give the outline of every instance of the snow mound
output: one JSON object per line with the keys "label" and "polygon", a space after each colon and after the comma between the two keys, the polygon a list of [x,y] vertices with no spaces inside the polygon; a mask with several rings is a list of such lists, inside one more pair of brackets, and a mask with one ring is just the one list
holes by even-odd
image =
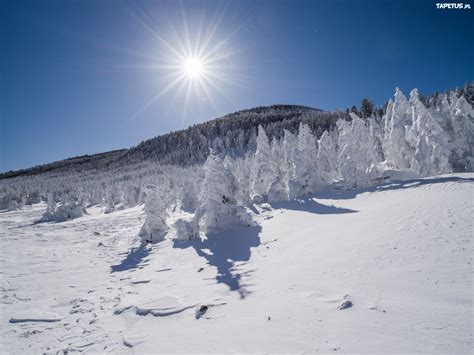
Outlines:
{"label": "snow mound", "polygon": [[120,314],[126,311],[132,311],[136,314],[140,316],[145,316],[150,314],[156,317],[164,317],[180,313],[186,310],[194,307],[196,305],[184,305],[175,297],[166,296],[150,300],[145,301],[134,298],[126,300],[115,310],[114,314]]}
{"label": "snow mound", "polygon": [[51,312],[38,310],[29,310],[25,311],[16,313],[10,318],[9,323],[35,322],[57,322],[62,319],[59,315]]}

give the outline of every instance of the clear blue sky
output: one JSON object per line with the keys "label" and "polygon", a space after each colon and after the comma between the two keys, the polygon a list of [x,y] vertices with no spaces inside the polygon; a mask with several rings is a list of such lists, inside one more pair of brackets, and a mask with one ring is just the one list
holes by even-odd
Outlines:
{"label": "clear blue sky", "polygon": [[[435,1],[237,1],[218,2],[214,1],[52,1],[0,0],[0,120],[0,171],[22,168],[70,157],[132,146],[148,138],[245,108],[278,103],[299,104],[330,110],[359,104],[362,98],[367,97],[380,104],[392,96],[396,85],[406,92],[417,86],[424,93],[446,90],[473,80],[473,10],[436,10]],[[215,57],[216,67],[208,78],[207,93],[194,85],[186,98],[186,79],[178,80],[169,91],[162,92],[174,79],[168,66],[179,64],[173,57],[173,48],[179,52],[178,37],[193,47],[200,32],[201,40],[210,39],[207,51],[217,46],[210,57]]]}

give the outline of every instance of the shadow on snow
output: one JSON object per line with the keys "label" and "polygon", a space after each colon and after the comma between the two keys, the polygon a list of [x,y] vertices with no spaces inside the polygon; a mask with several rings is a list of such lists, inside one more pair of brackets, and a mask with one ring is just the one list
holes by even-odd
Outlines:
{"label": "shadow on snow", "polygon": [[367,192],[372,192],[396,190],[414,188],[421,186],[432,185],[443,183],[455,182],[460,183],[470,183],[474,182],[474,178],[462,178],[454,176],[449,176],[445,177],[423,178],[410,180],[396,181],[396,180],[370,187],[357,189],[341,190],[330,188],[323,190],[312,195],[316,198],[337,200],[340,199],[353,199],[358,195]]}
{"label": "shadow on snow", "polygon": [[291,201],[277,202],[269,204],[275,209],[282,209],[299,211],[303,211],[316,214],[336,214],[353,213],[358,212],[355,210],[338,207],[331,205],[325,205],[320,203],[316,201],[313,198],[309,197],[307,198],[299,199]]}
{"label": "shadow on snow", "polygon": [[146,243],[142,243],[139,247],[133,248],[127,255],[119,264],[111,266],[111,272],[117,272],[128,271],[126,270],[141,268],[145,266],[148,259],[146,258],[150,255],[150,250]]}
{"label": "shadow on snow", "polygon": [[206,259],[208,264],[217,268],[217,274],[216,279],[217,283],[222,283],[228,286],[231,291],[237,291],[241,298],[245,298],[250,292],[242,282],[242,276],[252,271],[240,272],[235,265],[236,262],[245,262],[249,260],[251,255],[251,248],[260,246],[260,239],[259,234],[262,227],[256,226],[252,227],[236,227],[230,231],[206,235],[207,239],[202,240],[197,237],[187,242],[174,242],[174,248],[182,249],[190,247],[193,247],[198,255]]}
{"label": "shadow on snow", "polygon": [[[261,230],[260,226],[255,227],[237,227],[227,232],[207,235],[205,240],[197,238],[185,242],[179,241],[174,242],[173,247],[179,249],[193,247],[198,255],[206,259],[208,264],[217,269],[216,282],[226,284],[231,291],[237,291],[242,299],[251,293],[242,282],[242,277],[253,271],[239,271],[235,263],[248,261],[251,256],[251,248],[260,246],[259,234]],[[321,204],[314,198],[329,199],[351,199],[362,193],[415,188],[420,186],[451,182],[466,183],[474,183],[474,178],[463,178],[453,176],[447,177],[418,179],[402,181],[394,181],[367,188],[348,190],[327,189],[316,193],[309,197],[298,200],[272,203],[271,207],[291,210],[304,211],[317,214],[341,214],[358,212],[354,210]],[[132,249],[120,263],[111,267],[113,272],[118,272],[145,267],[151,249],[147,244],[143,244],[138,247]]]}

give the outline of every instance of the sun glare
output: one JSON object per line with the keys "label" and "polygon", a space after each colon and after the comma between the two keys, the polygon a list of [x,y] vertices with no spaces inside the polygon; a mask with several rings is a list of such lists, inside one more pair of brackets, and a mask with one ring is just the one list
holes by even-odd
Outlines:
{"label": "sun glare", "polygon": [[187,58],[183,64],[183,69],[186,75],[191,78],[197,78],[203,75],[203,64],[201,60],[197,58]]}
{"label": "sun glare", "polygon": [[[166,37],[143,18],[138,15],[134,17],[153,35],[160,47],[160,53],[156,58],[156,62],[150,65],[136,66],[139,68],[150,69],[157,73],[157,77],[160,82],[160,90],[148,100],[134,116],[136,116],[147,109],[161,97],[166,94],[172,94],[172,103],[179,98],[183,101],[183,113],[187,112],[188,104],[210,106],[217,112],[216,104],[218,97],[230,100],[229,96],[225,93],[225,88],[235,85],[237,80],[234,55],[237,51],[229,43],[231,38],[237,31],[230,32],[225,35],[219,34],[220,14],[215,22],[206,22],[202,19],[198,22],[189,21],[183,12],[181,26],[177,26],[171,30],[161,32],[168,33]],[[179,28],[182,31],[174,31]]]}

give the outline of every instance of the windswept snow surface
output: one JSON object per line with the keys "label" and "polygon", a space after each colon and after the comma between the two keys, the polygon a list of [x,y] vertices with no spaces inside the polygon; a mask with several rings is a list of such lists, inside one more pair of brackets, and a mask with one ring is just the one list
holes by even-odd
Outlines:
{"label": "windswept snow surface", "polygon": [[18,211],[0,213],[0,352],[18,353],[72,351],[137,353],[180,352],[427,352],[470,353],[473,346],[473,282],[472,278],[474,174],[456,174],[397,183],[391,182],[366,190],[321,192],[308,199],[258,207],[256,219],[262,227],[244,227],[197,242],[174,243],[169,239],[157,244],[140,247],[137,235],[144,220],[142,207],[104,214],[97,208],[89,209],[89,215],[67,222],[36,224],[46,205],[38,205]]}

